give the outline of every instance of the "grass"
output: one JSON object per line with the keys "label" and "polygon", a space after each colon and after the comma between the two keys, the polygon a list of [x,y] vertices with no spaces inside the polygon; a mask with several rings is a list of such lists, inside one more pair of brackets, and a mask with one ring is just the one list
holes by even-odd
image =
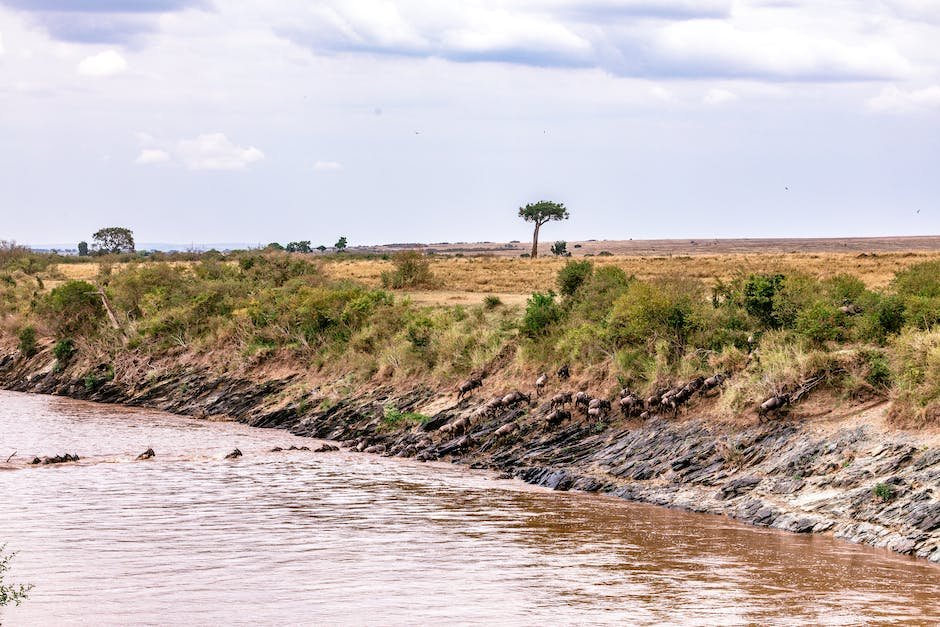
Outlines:
{"label": "grass", "polygon": [[429,421],[430,417],[419,413],[409,412],[403,412],[391,405],[386,405],[383,410],[382,426],[391,430],[401,428],[405,423],[423,424]]}

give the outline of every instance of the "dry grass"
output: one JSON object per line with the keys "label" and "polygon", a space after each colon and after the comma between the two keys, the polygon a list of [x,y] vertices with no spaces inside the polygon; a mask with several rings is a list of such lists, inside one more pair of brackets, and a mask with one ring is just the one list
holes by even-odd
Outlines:
{"label": "dry grass", "polygon": [[[817,253],[744,253],[649,256],[623,255],[590,257],[597,266],[616,266],[641,279],[671,276],[698,278],[710,283],[718,279],[728,279],[739,273],[781,272],[786,273],[804,273],[821,279],[845,272],[857,276],[871,288],[880,289],[888,285],[896,272],[917,263],[940,258],[940,252],[914,252],[862,253],[824,252]],[[555,277],[567,259],[548,257],[533,260],[516,257],[479,256],[475,257],[432,257],[431,272],[443,282],[437,290],[408,292],[413,301],[425,304],[477,304],[488,294],[497,295],[507,305],[523,304],[527,295],[534,291],[556,290]],[[371,287],[381,287],[381,273],[394,269],[390,260],[351,258],[345,259],[327,258],[322,268],[330,278],[354,280]],[[65,279],[93,280],[98,272],[98,263],[59,264],[44,280],[48,289],[56,287]],[[112,265],[112,272],[120,272],[125,263]],[[194,262],[174,262],[179,265],[188,265]]]}
{"label": "dry grass", "polygon": [[[595,257],[591,260],[599,266],[616,266],[641,279],[669,276],[682,276],[702,279],[708,282],[730,278],[737,273],[772,272],[805,273],[821,279],[845,272],[857,276],[872,288],[883,288],[890,282],[896,272],[917,263],[940,258],[940,253],[892,253],[860,256],[854,253],[736,254],[681,256],[625,256]],[[465,292],[476,293],[523,294],[556,288],[555,279],[558,271],[568,260],[559,258],[540,258],[535,260],[503,257],[444,257],[432,260],[431,271],[443,281],[442,293]],[[381,260],[350,260],[324,264],[325,271],[333,278],[357,280],[371,286],[379,287],[381,273],[391,268],[390,262]]]}

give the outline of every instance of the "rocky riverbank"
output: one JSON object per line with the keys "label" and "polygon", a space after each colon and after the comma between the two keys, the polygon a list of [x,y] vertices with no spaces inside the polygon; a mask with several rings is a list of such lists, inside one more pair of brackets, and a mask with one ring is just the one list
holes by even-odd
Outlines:
{"label": "rocky riverbank", "polygon": [[889,429],[880,422],[877,407],[837,421],[780,420],[744,425],[712,422],[697,418],[694,406],[680,419],[623,420],[613,415],[601,421],[573,409],[570,416],[547,418],[552,411],[548,401],[523,402],[491,412],[480,412],[487,396],[472,394],[458,401],[454,392],[422,387],[404,390],[385,385],[352,392],[339,402],[320,397],[298,374],[260,381],[214,374],[194,367],[153,369],[146,377],[132,377],[104,366],[82,373],[57,367],[48,350],[28,360],[14,353],[0,357],[0,388],[153,408],[191,416],[232,419],[258,427],[286,429],[298,435],[342,441],[345,446],[364,452],[453,462],[493,470],[553,489],[600,492],[631,500],[729,516],[752,524],[801,533],[829,533],[852,542],[869,544],[940,563],[940,446],[920,434]]}

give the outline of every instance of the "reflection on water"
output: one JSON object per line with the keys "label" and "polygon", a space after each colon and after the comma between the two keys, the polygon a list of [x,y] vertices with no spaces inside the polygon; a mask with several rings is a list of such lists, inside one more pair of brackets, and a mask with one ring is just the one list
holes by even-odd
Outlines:
{"label": "reflection on water", "polygon": [[[457,468],[347,453],[269,452],[274,446],[308,445],[312,442],[280,432],[180,418],[160,413],[0,391],[0,462],[17,450],[9,465],[0,463],[0,540],[17,552],[12,580],[35,583],[31,598],[22,607],[2,609],[2,623],[178,624],[504,622],[527,623],[802,623],[856,624],[862,621],[940,621],[940,567],[822,537],[793,535],[741,526],[725,519],[636,505],[596,496],[549,492]],[[67,452],[82,456],[78,464],[38,467],[26,464],[34,456]],[[148,447],[156,449],[156,459],[138,462],[133,458]],[[236,446],[245,453],[240,460],[221,459]]]}

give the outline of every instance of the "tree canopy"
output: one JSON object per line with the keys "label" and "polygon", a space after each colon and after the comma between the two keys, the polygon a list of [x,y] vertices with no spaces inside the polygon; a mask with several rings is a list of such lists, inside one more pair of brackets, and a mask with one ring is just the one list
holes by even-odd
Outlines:
{"label": "tree canopy", "polygon": [[135,244],[133,236],[133,232],[129,229],[121,227],[107,227],[99,230],[93,234],[94,246],[95,250],[100,254],[118,254],[124,252],[135,252]]}
{"label": "tree canopy", "polygon": [[533,244],[532,246],[531,257],[536,258],[538,253],[537,249],[538,241],[538,237],[541,226],[550,221],[568,220],[569,216],[568,210],[563,203],[542,200],[535,203],[530,203],[519,209],[518,214],[525,221],[534,223]]}

